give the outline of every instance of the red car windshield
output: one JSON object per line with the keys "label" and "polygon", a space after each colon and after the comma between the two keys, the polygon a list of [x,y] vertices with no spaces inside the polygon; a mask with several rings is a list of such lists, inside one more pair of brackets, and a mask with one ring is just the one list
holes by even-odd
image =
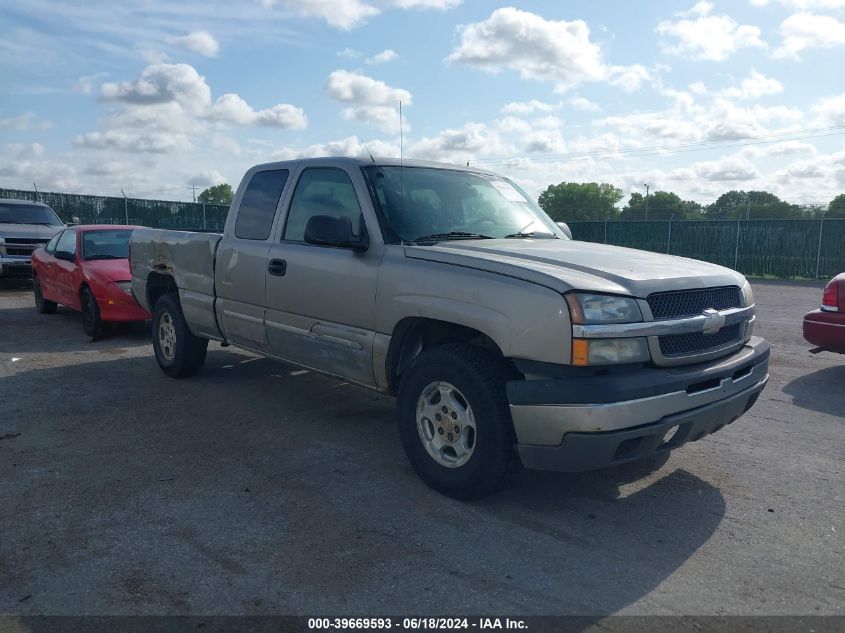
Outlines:
{"label": "red car windshield", "polygon": [[129,241],[132,231],[124,229],[88,231],[83,234],[83,245],[82,254],[84,260],[127,259],[128,255]]}

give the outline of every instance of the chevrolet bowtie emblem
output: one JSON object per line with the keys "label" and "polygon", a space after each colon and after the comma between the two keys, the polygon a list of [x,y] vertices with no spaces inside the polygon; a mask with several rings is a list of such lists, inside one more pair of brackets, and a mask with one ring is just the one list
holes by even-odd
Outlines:
{"label": "chevrolet bowtie emblem", "polygon": [[725,324],[726,318],[716,310],[711,308],[706,308],[702,313],[705,318],[703,326],[703,335],[712,335],[718,333]]}

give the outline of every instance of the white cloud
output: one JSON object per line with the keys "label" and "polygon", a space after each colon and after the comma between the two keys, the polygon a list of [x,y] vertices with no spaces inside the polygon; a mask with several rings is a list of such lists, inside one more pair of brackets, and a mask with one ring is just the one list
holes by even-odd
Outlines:
{"label": "white cloud", "polygon": [[372,125],[388,133],[394,133],[399,131],[398,104],[401,100],[403,107],[412,104],[412,94],[407,90],[392,87],[383,82],[359,73],[342,70],[336,70],[329,75],[325,87],[326,93],[330,98],[350,105],[342,111],[342,116],[347,120],[352,120]]}
{"label": "white cloud", "polygon": [[206,57],[215,57],[219,50],[220,44],[211,34],[204,30],[200,30],[189,33],[188,35],[176,39],[178,44],[190,50]]}
{"label": "white cloud", "polygon": [[575,109],[587,112],[601,111],[601,108],[598,104],[583,97],[578,96],[569,99],[567,103]]}
{"label": "white cloud", "polygon": [[74,83],[72,87],[74,91],[83,94],[91,94],[93,91],[95,82],[101,78],[105,77],[108,73],[102,72],[91,75],[79,77]]}
{"label": "white cloud", "polygon": [[753,69],[748,78],[744,79],[738,87],[734,87],[723,90],[719,94],[727,98],[740,99],[759,99],[760,97],[778,94],[782,93],[784,89],[782,84],[777,80],[766,76]]}
{"label": "white cloud", "polygon": [[138,79],[132,82],[114,83],[104,83],[101,87],[101,99],[108,101],[121,101],[132,104],[157,104],[171,102],[176,102],[189,111],[200,112],[209,107],[211,100],[211,90],[203,77],[189,64],[155,64],[149,66],[143,71]]}
{"label": "white cloud", "polygon": [[343,58],[352,59],[360,58],[362,55],[361,51],[348,47],[337,52],[336,55]]}
{"label": "white cloud", "polygon": [[495,156],[510,153],[503,145],[498,132],[481,123],[468,123],[460,128],[443,130],[433,137],[424,137],[415,142],[410,146],[408,155],[420,158],[455,163],[475,160],[479,156]]}
{"label": "white cloud", "polygon": [[780,30],[783,40],[781,45],[773,53],[774,57],[779,58],[791,57],[797,59],[801,51],[812,48],[831,48],[835,46],[845,44],[845,24],[833,17],[803,13],[790,16],[780,24]]}
{"label": "white cloud", "polygon": [[816,119],[815,123],[819,126],[845,126],[845,93],[821,99],[818,103],[812,106],[811,111],[816,115]]}
{"label": "white cloud", "polygon": [[398,58],[398,54],[394,50],[390,49],[386,49],[370,57],[365,60],[367,64],[372,65],[387,63],[394,60]]}
{"label": "white cloud", "polygon": [[359,73],[342,70],[336,70],[329,75],[325,88],[328,96],[338,101],[360,105],[394,105],[400,101],[407,105],[411,105],[412,97],[410,92],[404,89],[391,87],[383,82]]}
{"label": "white cloud", "polygon": [[210,111],[210,117],[217,121],[242,125],[249,125],[269,127],[276,127],[284,129],[305,129],[308,123],[306,115],[302,109],[288,104],[279,104],[269,108],[256,111],[244,100],[238,94],[228,93],[218,98]]}
{"label": "white cloud", "polygon": [[226,178],[216,170],[209,170],[205,171],[201,171],[194,174],[187,179],[187,184],[199,187],[207,187],[227,182]]}
{"label": "white cloud", "polygon": [[26,130],[37,127],[44,128],[50,127],[50,123],[46,121],[42,121],[38,124],[38,118],[34,112],[25,112],[17,116],[0,118],[0,130]]}
{"label": "white cloud", "polygon": [[179,151],[185,151],[191,148],[191,143],[185,134],[156,131],[140,131],[128,129],[115,129],[102,132],[91,132],[77,135],[75,139],[75,145],[97,149],[109,149],[132,152],[167,153]]}
{"label": "white cloud", "polygon": [[543,112],[551,112],[559,108],[559,104],[552,104],[536,100],[531,100],[526,102],[510,102],[501,108],[501,112],[505,114],[510,114],[523,115],[530,114],[536,111]]}
{"label": "white cloud", "polygon": [[350,30],[362,25],[370,18],[380,13],[379,9],[360,0],[260,0],[261,4],[268,8],[277,6],[300,15],[322,19],[331,26],[343,30]]}
{"label": "white cloud", "polygon": [[643,66],[608,66],[604,63],[600,46],[590,40],[588,24],[580,20],[547,20],[536,14],[509,7],[495,10],[486,20],[459,27],[460,42],[447,58],[448,62],[464,64],[490,72],[497,73],[504,69],[515,70],[524,79],[555,82],[557,90],[561,91],[585,82],[608,81],[626,90],[635,90],[648,74]]}
{"label": "white cloud", "polygon": [[393,5],[398,8],[407,9],[426,9],[447,10],[459,6],[462,2],[462,0],[393,0]]}
{"label": "white cloud", "polygon": [[755,6],[766,6],[773,3],[778,3],[793,10],[826,9],[841,9],[845,8],[845,0],[750,0],[751,4]]}
{"label": "white cloud", "polygon": [[658,23],[654,31],[668,40],[663,42],[663,50],[668,53],[700,60],[723,61],[739,49],[749,47],[764,47],[765,43],[760,38],[761,32],[758,27],[750,25],[740,25],[728,15],[711,15],[713,4],[706,2],[699,2],[692,10],[678,16],[677,21],[665,20]]}
{"label": "white cloud", "polygon": [[691,168],[696,177],[713,182],[747,181],[756,179],[760,174],[756,167],[749,161],[744,158],[736,156],[730,156],[714,161],[703,161],[696,164]]}
{"label": "white cloud", "polygon": [[[271,153],[269,157],[272,160],[290,160],[298,158],[303,158],[329,156],[352,156],[367,157],[367,152],[358,136],[351,136],[342,139],[310,145],[303,148],[291,148],[287,147],[278,149]],[[399,156],[398,146],[379,140],[367,140],[367,146],[374,156],[384,157],[389,156]]]}

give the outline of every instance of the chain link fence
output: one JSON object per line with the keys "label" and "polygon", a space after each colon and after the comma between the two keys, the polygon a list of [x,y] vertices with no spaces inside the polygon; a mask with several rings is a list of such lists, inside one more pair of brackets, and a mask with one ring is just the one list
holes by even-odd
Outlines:
{"label": "chain link fence", "polygon": [[0,188],[0,198],[7,198],[42,202],[50,206],[65,223],[77,221],[82,224],[129,224],[159,228],[210,231],[219,232],[223,230],[228,212],[228,205],[219,205],[185,202],[47,192],[39,192]]}
{"label": "chain link fence", "polygon": [[[730,267],[750,276],[789,279],[827,279],[845,270],[845,219],[817,219],[775,220],[754,220],[630,221],[582,221],[569,223],[575,239],[629,247],[699,259]],[[229,206],[197,203],[34,191],[0,188],[0,198],[35,200],[49,205],[67,222],[114,224],[125,223],[167,229],[223,231]]]}
{"label": "chain link fence", "polygon": [[791,279],[826,279],[845,271],[845,219],[753,220],[632,221],[586,221],[569,223],[574,239],[629,247],[704,260],[732,268],[752,277]]}

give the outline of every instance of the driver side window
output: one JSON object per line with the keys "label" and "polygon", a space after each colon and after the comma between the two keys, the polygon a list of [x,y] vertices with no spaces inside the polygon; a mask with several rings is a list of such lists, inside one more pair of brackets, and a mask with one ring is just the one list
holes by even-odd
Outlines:
{"label": "driver side window", "polygon": [[77,235],[75,230],[65,230],[59,238],[55,250],[57,252],[67,253],[72,256],[76,256],[76,251]]}
{"label": "driver side window", "polygon": [[50,239],[48,243],[46,244],[45,249],[51,256],[55,252],[57,243],[59,239],[63,233],[63,231],[61,231],[54,236],[54,237]]}
{"label": "driver side window", "polygon": [[335,168],[310,168],[303,171],[296,186],[287,217],[282,241],[303,242],[305,227],[309,219],[315,215],[346,216],[351,219],[354,235],[360,235],[360,229],[363,223],[361,210],[353,184],[345,171]]}

